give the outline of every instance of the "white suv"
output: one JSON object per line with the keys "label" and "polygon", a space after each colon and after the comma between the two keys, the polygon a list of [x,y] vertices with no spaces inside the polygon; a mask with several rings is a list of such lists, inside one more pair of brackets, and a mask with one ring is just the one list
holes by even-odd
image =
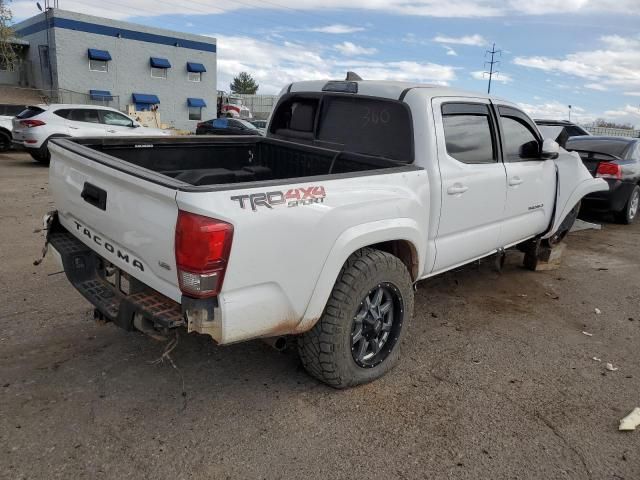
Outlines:
{"label": "white suv", "polygon": [[75,104],[52,104],[46,105],[29,106],[13,119],[13,141],[23,146],[31,155],[37,161],[48,164],[50,156],[47,146],[49,139],[59,137],[138,136],[156,136],[171,135],[171,131],[145,127],[136,121],[113,108],[99,106]]}
{"label": "white suv", "polygon": [[18,114],[24,109],[24,105],[0,104],[0,153],[10,149],[12,142],[12,134],[13,126],[12,121],[14,116]]}

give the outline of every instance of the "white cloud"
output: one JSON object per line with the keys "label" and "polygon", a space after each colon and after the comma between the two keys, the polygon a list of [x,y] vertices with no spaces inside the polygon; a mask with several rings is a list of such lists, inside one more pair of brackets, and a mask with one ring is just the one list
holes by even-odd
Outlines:
{"label": "white cloud", "polygon": [[[532,118],[551,119],[568,119],[569,115],[569,110],[568,105],[562,103],[555,100],[537,104],[520,103],[520,105]],[[580,123],[589,123],[594,121],[598,116],[588,112],[583,108],[576,105],[572,105],[571,112],[571,120]]]}
{"label": "white cloud", "polygon": [[349,56],[372,55],[377,53],[377,49],[373,48],[369,48],[360,46],[348,41],[341,42],[343,43],[333,45],[335,49],[345,56]]}
{"label": "white cloud", "polygon": [[602,48],[571,53],[560,58],[556,58],[544,56],[517,57],[513,60],[515,64],[554,73],[570,75],[590,81],[588,85],[600,85],[597,89],[619,87],[635,89],[640,87],[640,39],[611,35],[601,37]]}
{"label": "white cloud", "polygon": [[364,27],[360,27],[350,26],[342,24],[333,24],[320,27],[315,27],[308,30],[310,31],[331,34],[344,34],[360,32],[366,30]]}
{"label": "white cloud", "polygon": [[430,63],[403,61],[384,62],[380,61],[352,60],[349,56],[335,55],[335,50],[316,44],[303,44],[277,40],[269,40],[240,36],[230,36],[215,34],[218,39],[218,88],[228,90],[228,85],[234,76],[243,71],[250,73],[260,86],[259,93],[264,94],[278,93],[282,87],[293,81],[317,79],[344,78],[346,70],[353,70],[365,79],[396,80],[430,83],[446,84],[456,79],[456,72],[453,66]]}
{"label": "white cloud", "polygon": [[599,83],[589,83],[584,85],[584,88],[591,89],[589,90],[604,91],[608,91],[607,87]]}
{"label": "white cloud", "polygon": [[624,95],[629,96],[635,96],[640,97],[640,91],[636,92],[624,92]]}
{"label": "white cloud", "polygon": [[[498,72],[493,74],[492,81],[495,82],[499,82],[504,84],[512,82],[513,80],[511,76],[502,72]],[[474,71],[470,73],[472,77],[477,80],[481,80],[488,81],[488,73],[484,71]]]}
{"label": "white cloud", "polygon": [[446,55],[451,56],[456,56],[458,55],[456,51],[452,48],[447,46],[445,46],[446,51]]}
{"label": "white cloud", "polygon": [[[470,18],[501,17],[513,15],[544,15],[549,14],[566,15],[572,13],[619,13],[629,15],[639,15],[638,0],[564,0],[559,8],[557,0],[528,0],[524,2],[520,0],[450,0],[445,2],[441,0],[352,0],[346,4],[343,0],[281,0],[277,2],[261,3],[259,8],[284,11],[297,10],[316,11],[339,10],[363,10],[383,12],[395,15],[424,16],[444,18]],[[130,0],[118,4],[116,8],[108,2],[86,2],[86,0],[65,0],[63,5],[64,9],[115,19],[122,19],[133,17],[167,15],[212,15],[235,11],[255,9],[257,4],[248,2],[230,2],[226,0],[209,0],[205,2],[175,2],[148,0]],[[37,13],[33,0],[15,0],[10,5],[16,19],[24,19]]]}
{"label": "white cloud", "polygon": [[445,36],[441,35],[434,37],[433,41],[440,43],[451,44],[455,44],[473,46],[482,46],[487,45],[488,41],[478,34],[469,35],[458,37]]}
{"label": "white cloud", "polygon": [[[598,118],[602,118],[619,123],[628,123],[636,125],[640,125],[640,110],[637,106],[627,105],[618,109],[601,112],[595,112],[589,111],[578,105],[572,105],[571,112],[571,120],[577,123],[586,124],[592,123]],[[569,115],[569,110],[568,105],[555,100],[542,103],[534,104],[521,103],[520,106],[530,115],[534,118],[549,119],[568,119]]]}

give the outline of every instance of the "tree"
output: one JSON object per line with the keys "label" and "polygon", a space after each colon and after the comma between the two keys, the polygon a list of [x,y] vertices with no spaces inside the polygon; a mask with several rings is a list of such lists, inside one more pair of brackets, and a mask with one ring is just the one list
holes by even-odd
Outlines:
{"label": "tree", "polygon": [[17,58],[17,55],[12,40],[15,35],[15,33],[10,25],[12,21],[12,13],[8,6],[8,0],[0,0],[0,67],[4,67],[10,69],[12,68]]}
{"label": "tree", "polygon": [[624,124],[617,123],[615,122],[607,121],[601,118],[597,118],[595,122],[595,127],[613,128],[629,130],[633,130],[634,129],[633,125],[628,123]]}
{"label": "tree", "polygon": [[230,89],[232,93],[241,94],[255,94],[259,87],[259,86],[252,77],[251,75],[246,72],[240,72],[233,80],[230,84]]}

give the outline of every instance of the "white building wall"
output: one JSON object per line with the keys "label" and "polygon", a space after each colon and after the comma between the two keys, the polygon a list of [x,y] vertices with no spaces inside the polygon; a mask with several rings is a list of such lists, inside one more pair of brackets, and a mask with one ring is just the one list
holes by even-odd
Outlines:
{"label": "white building wall", "polygon": [[[202,98],[207,105],[202,112],[203,119],[216,117],[216,53],[197,48],[186,48],[182,46],[190,41],[208,44],[208,49],[217,42],[212,38],[163,30],[64,11],[56,9],[51,12],[54,18],[82,22],[81,29],[71,29],[68,21],[65,28],[53,27],[51,49],[55,88],[73,91],[88,95],[90,90],[107,90],[117,97],[118,104],[113,106],[125,111],[127,104],[132,103],[132,93],[154,94],[160,98],[159,110],[162,122],[181,129],[194,130],[198,121],[188,119],[187,97]],[[127,38],[127,33],[120,38],[112,33],[108,35],[84,31],[82,29],[92,29],[100,31],[101,26],[172,38],[177,40],[170,45]],[[34,71],[38,76],[35,82],[39,88],[49,88],[45,79],[41,79],[37,46],[46,42],[46,30],[21,36],[30,42],[29,58],[34,62]],[[89,71],[88,48],[108,50],[112,58],[108,65],[108,72]],[[167,70],[167,79],[151,78],[150,57],[159,57],[168,59],[172,67]],[[189,82],[187,74],[187,62],[203,63],[207,71],[203,73],[201,82]],[[41,14],[15,26],[16,31],[45,20],[45,15]]]}

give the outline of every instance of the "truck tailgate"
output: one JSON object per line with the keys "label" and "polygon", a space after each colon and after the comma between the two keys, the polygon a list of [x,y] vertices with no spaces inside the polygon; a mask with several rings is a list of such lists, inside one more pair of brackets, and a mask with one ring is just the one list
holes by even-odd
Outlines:
{"label": "truck tailgate", "polygon": [[60,222],[71,233],[103,258],[157,291],[176,301],[180,301],[181,295],[177,280],[174,249],[174,236],[178,209],[175,199],[177,190],[156,184],[105,165],[51,143],[49,146],[51,153],[49,189],[52,191]]}

